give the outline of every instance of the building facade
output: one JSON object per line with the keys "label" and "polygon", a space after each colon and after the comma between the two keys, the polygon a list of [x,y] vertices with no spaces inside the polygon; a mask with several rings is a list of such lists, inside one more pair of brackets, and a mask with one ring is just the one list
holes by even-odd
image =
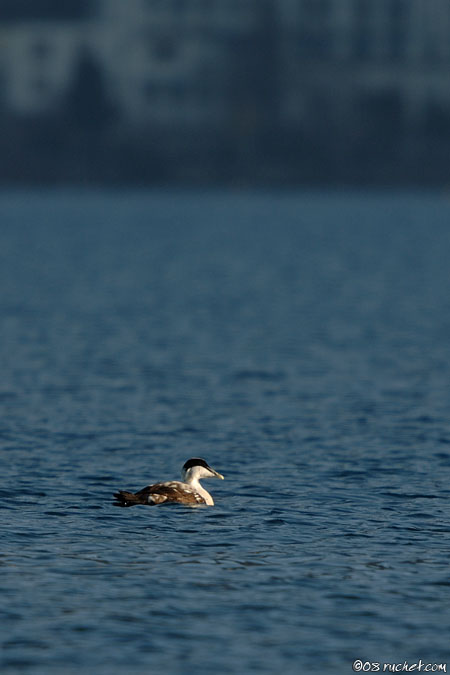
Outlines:
{"label": "building facade", "polygon": [[356,128],[361,111],[383,118],[383,105],[386,115],[399,115],[406,129],[414,127],[423,122],[429,108],[434,106],[450,110],[450,4],[445,0],[330,0],[280,0],[282,8],[280,15],[282,63],[280,70],[283,79],[281,113],[284,124],[291,126],[304,124],[306,128],[317,121],[317,114],[328,100],[340,120],[347,119],[350,127]]}
{"label": "building facade", "polygon": [[25,115],[39,114],[59,106],[74,80],[81,56],[89,55],[103,77],[107,92],[116,105],[124,122],[164,125],[191,124],[220,124],[223,120],[230,94],[231,77],[238,64],[233,62],[244,39],[252,39],[258,16],[256,0],[192,0],[186,1],[174,0],[92,0],[91,12],[77,20],[21,20],[0,27],[0,67],[3,77],[5,103],[14,114]]}
{"label": "building facade", "polygon": [[207,156],[229,154],[239,166],[253,167],[278,160],[282,176],[286,163],[309,166],[317,160],[319,171],[334,164],[334,173],[341,174],[341,162],[383,156],[419,163],[429,147],[444,154],[450,146],[450,0],[126,0],[69,0],[65,3],[40,0],[6,0],[0,23],[0,113],[4,119],[61,119],[67,131],[88,129],[93,143],[94,135],[114,126],[114,143],[121,137],[134,144],[150,137],[162,156],[173,154],[175,166],[182,151],[188,162],[204,144],[203,165]]}

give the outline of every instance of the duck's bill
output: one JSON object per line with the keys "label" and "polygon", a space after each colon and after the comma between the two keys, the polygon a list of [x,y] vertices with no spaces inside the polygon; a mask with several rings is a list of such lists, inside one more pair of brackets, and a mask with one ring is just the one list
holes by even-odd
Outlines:
{"label": "duck's bill", "polygon": [[224,478],[224,476],[216,471],[210,467],[208,467],[209,469],[215,477],[216,477],[223,480]]}

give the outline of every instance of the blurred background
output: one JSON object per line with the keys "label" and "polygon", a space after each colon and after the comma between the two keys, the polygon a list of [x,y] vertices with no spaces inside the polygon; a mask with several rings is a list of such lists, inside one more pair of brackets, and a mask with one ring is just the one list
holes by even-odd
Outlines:
{"label": "blurred background", "polygon": [[315,184],[448,186],[450,178],[450,2],[444,0],[126,0],[0,0],[0,179],[3,184],[86,184],[286,185]]}

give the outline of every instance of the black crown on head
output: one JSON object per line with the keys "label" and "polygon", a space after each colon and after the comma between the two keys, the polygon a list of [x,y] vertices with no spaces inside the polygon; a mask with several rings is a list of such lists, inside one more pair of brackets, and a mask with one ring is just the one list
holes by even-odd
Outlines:
{"label": "black crown on head", "polygon": [[183,465],[183,470],[187,471],[189,469],[195,466],[200,466],[207,469],[211,469],[210,468],[205,460],[200,458],[191,458],[185,462],[184,467]]}

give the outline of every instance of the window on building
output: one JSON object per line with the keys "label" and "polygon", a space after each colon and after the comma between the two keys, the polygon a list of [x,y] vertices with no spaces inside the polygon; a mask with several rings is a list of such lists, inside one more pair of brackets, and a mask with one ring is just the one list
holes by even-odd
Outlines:
{"label": "window on building", "polygon": [[158,61],[168,63],[176,58],[178,54],[178,47],[176,42],[173,38],[169,37],[162,37],[157,40],[152,42],[150,48],[152,57]]}
{"label": "window on building", "polygon": [[48,42],[42,40],[38,40],[31,46],[31,50],[34,58],[38,61],[44,61],[48,59],[52,56],[52,51],[51,47]]}
{"label": "window on building", "polygon": [[184,12],[187,8],[187,4],[186,0],[173,0],[173,6],[175,11]]}
{"label": "window on building", "polygon": [[387,90],[383,91],[361,93],[357,102],[356,109],[357,116],[359,119],[362,132],[369,136],[376,137],[379,150],[383,149],[383,145],[389,145],[393,138],[397,138],[401,135],[404,124],[404,106],[399,92],[395,90]]}
{"label": "window on building", "polygon": [[422,18],[422,23],[420,29],[420,36],[423,59],[428,65],[443,64],[447,61],[447,57],[450,40],[449,30],[449,22],[450,16],[448,8],[444,8],[436,4],[437,7],[427,6]]}
{"label": "window on building", "polygon": [[143,93],[147,102],[153,104],[157,101],[159,92],[158,88],[153,81],[149,81],[151,82],[147,82],[143,88]]}
{"label": "window on building", "polygon": [[425,107],[424,124],[424,130],[427,136],[443,141],[445,140],[450,141],[450,102],[441,100],[430,100]]}
{"label": "window on building", "polygon": [[45,79],[41,78],[36,78],[33,83],[32,87],[36,95],[41,96],[46,94],[49,90],[49,85],[47,81]]}
{"label": "window on building", "polygon": [[299,19],[299,51],[301,55],[307,58],[319,59],[329,57],[331,53],[332,41],[332,33],[330,5],[329,0],[303,0],[301,7]]}
{"label": "window on building", "polygon": [[397,60],[404,56],[406,43],[408,26],[407,14],[408,10],[407,3],[410,0],[396,0],[391,4],[390,21],[390,39],[389,50],[393,59]]}
{"label": "window on building", "polygon": [[358,0],[355,6],[355,34],[354,53],[356,58],[364,61],[369,58],[372,50],[372,33],[373,27],[371,21],[371,4],[372,0]]}

